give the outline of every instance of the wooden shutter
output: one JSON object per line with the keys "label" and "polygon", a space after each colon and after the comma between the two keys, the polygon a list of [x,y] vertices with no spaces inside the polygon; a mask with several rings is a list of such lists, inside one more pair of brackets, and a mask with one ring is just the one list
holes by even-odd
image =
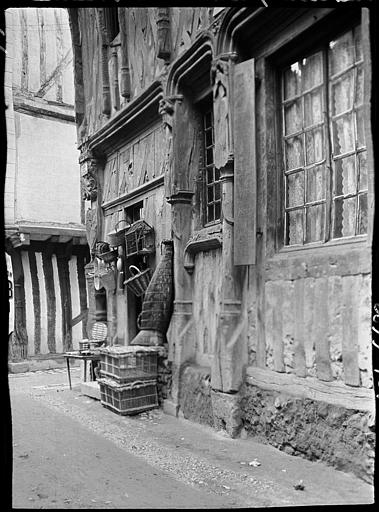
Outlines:
{"label": "wooden shutter", "polygon": [[250,265],[256,263],[256,156],[255,133],[255,89],[254,58],[235,65],[234,70],[233,117],[234,151],[234,265]]}

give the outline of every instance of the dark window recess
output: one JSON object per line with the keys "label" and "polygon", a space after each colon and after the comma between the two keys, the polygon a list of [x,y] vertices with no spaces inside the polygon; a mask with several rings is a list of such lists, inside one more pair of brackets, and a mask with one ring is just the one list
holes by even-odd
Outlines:
{"label": "dark window recess", "polygon": [[285,208],[285,245],[298,245],[367,233],[367,194],[368,190],[363,108],[363,57],[361,43],[361,27],[359,26],[328,42],[324,48],[294,62],[284,70],[281,77],[282,95],[282,111]]}
{"label": "dark window recess", "polygon": [[128,223],[132,224],[137,221],[143,218],[143,201],[139,201],[141,202],[136,203],[131,206],[130,206],[125,209],[126,219]]}
{"label": "dark window recess", "polygon": [[205,196],[204,200],[205,218],[206,225],[219,221],[221,217],[221,186],[219,170],[216,169],[214,163],[214,135],[213,112],[212,107],[207,107],[209,108],[203,111],[203,138],[204,156],[203,156]]}
{"label": "dark window recess", "polygon": [[117,8],[105,8],[104,11],[105,21],[105,25],[107,30],[109,41],[110,44],[120,32],[119,26],[118,13]]}

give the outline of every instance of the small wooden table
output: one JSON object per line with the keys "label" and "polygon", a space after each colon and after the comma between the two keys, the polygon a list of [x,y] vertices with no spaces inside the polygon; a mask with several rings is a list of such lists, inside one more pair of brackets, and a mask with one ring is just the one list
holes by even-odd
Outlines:
{"label": "small wooden table", "polygon": [[[67,352],[63,355],[66,359],[69,384],[70,389],[72,389],[70,369],[70,359],[78,359],[84,361],[84,380],[86,383],[87,369],[87,361],[91,361],[91,362],[100,360],[100,354],[88,353],[81,353],[78,351],[71,352]],[[91,369],[91,375],[92,379],[90,380],[95,380],[95,377],[93,367]]]}

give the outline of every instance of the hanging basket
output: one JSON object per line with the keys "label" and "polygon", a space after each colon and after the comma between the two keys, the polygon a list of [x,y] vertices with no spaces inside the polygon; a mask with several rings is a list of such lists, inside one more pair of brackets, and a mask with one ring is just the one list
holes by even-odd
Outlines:
{"label": "hanging basket", "polygon": [[151,269],[149,268],[141,272],[136,266],[130,264],[129,271],[134,275],[130,278],[124,281],[124,286],[125,285],[137,296],[142,296],[145,292],[149,284],[151,277]]}
{"label": "hanging basket", "polygon": [[[110,246],[115,247],[122,245],[123,245],[125,238],[125,234],[128,230],[130,227],[130,225],[126,220],[122,219],[116,223],[114,231],[110,232],[107,234]],[[119,224],[123,222],[127,225],[123,228],[119,228]]]}
{"label": "hanging basket", "polygon": [[117,260],[118,251],[116,250],[111,250],[113,251],[109,251],[102,253],[96,255],[106,263],[110,263]]}
{"label": "hanging basket", "polygon": [[102,241],[98,241],[95,245],[95,253],[97,257],[100,254],[110,251],[110,248],[109,243]]}

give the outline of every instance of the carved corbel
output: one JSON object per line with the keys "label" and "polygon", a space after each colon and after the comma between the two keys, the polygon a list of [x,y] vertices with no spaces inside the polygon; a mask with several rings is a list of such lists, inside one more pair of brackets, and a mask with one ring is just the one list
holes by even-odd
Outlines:
{"label": "carved corbel", "polygon": [[82,152],[79,159],[81,175],[82,195],[82,199],[93,202],[97,200],[97,177],[98,159],[94,156],[92,152],[86,148]]}
{"label": "carved corbel", "polygon": [[171,44],[170,21],[170,11],[169,7],[158,7],[157,10],[157,44],[157,58],[164,59],[165,61],[169,61],[171,54]]}
{"label": "carved corbel", "polygon": [[203,252],[222,247],[222,233],[215,233],[207,234],[199,233],[192,237],[188,242],[185,247],[184,252],[184,267],[189,274],[192,274],[194,269],[195,263],[195,255],[200,252]]}
{"label": "carved corbel", "polygon": [[183,97],[182,95],[171,95],[173,96],[168,96],[160,100],[159,105],[159,113],[162,117],[163,125],[171,131],[172,129],[174,112],[175,110],[175,105],[176,101],[182,101]]}
{"label": "carved corbel", "polygon": [[233,159],[232,121],[232,107],[231,103],[232,93],[232,67],[237,57],[236,53],[232,52],[227,54],[222,54],[217,58],[213,60],[211,68],[211,81],[213,88],[214,112],[215,150],[215,164],[216,168],[220,169]]}

